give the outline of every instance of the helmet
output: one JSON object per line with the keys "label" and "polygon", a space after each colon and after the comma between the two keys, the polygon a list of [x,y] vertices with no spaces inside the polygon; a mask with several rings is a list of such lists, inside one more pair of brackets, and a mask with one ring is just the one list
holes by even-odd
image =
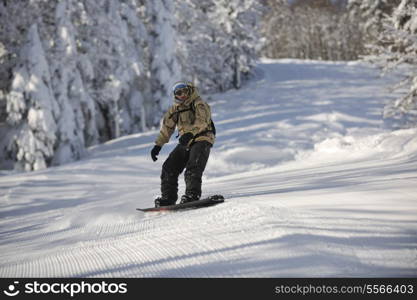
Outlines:
{"label": "helmet", "polygon": [[184,102],[183,101],[183,99],[180,99],[176,96],[181,96],[182,93],[186,93],[188,97],[187,98],[193,93],[195,87],[194,86],[191,82],[184,81],[180,81],[175,83],[172,88],[172,94],[174,98],[175,102],[180,103]]}

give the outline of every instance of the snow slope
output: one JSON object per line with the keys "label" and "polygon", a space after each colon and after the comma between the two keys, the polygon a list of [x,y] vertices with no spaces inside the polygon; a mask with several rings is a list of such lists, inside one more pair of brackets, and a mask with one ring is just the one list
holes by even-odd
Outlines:
{"label": "snow slope", "polygon": [[[332,63],[292,60],[263,60],[258,66],[256,78],[241,89],[211,96],[210,100],[218,133],[204,177],[204,194],[223,193],[227,198],[224,204],[204,209],[170,213],[140,213],[135,208],[153,205],[153,197],[159,193],[159,174],[162,163],[176,143],[176,139],[164,147],[157,162],[153,163],[148,155],[158,130],[124,137],[90,149],[89,156],[82,161],[31,173],[2,173],[0,180],[0,277],[354,277],[417,276],[417,128],[391,131],[381,118],[383,103],[396,96],[387,92],[390,79],[378,79],[378,71],[366,65],[355,63]],[[180,194],[184,189],[184,182],[180,178]]]}

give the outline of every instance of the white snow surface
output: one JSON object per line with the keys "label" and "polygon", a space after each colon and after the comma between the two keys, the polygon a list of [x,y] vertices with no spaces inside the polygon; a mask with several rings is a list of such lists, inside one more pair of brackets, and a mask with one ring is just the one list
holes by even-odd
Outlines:
{"label": "white snow surface", "polygon": [[[137,212],[135,208],[152,206],[154,197],[159,194],[160,170],[163,162],[178,141],[173,136],[170,143],[164,147],[157,162],[152,162],[149,153],[158,130],[123,137],[89,149],[89,155],[81,161],[30,173],[2,172],[0,179],[0,277],[413,277],[417,276],[417,129],[391,130],[380,117],[384,104],[396,96],[389,93],[386,89],[395,78],[379,79],[377,70],[361,63],[329,62],[263,59],[258,65],[255,78],[241,89],[204,97],[211,105],[218,134],[203,180],[203,195],[224,194],[226,202],[213,207],[177,212],[149,213]],[[184,190],[184,180],[180,176],[180,197]]]}

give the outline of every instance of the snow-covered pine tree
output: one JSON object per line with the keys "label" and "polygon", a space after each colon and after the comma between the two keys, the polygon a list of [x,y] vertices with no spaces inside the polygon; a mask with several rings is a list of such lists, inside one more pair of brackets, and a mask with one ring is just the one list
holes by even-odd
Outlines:
{"label": "snow-covered pine tree", "polygon": [[386,17],[383,21],[383,28],[379,35],[378,42],[370,48],[373,54],[368,56],[367,59],[381,67],[384,73],[390,72],[401,67],[404,78],[395,88],[404,91],[403,95],[387,105],[384,113],[386,117],[394,117],[401,120],[401,126],[415,126],[417,119],[417,2],[410,0],[402,0],[398,6],[393,11],[392,15]]}
{"label": "snow-covered pine tree", "polygon": [[257,53],[260,47],[260,37],[258,29],[260,23],[261,7],[258,1],[249,0],[241,1],[207,0],[190,0],[186,1],[178,1],[175,12],[177,21],[179,58],[182,69],[185,75],[192,78],[202,91],[218,91],[240,86],[240,75],[248,75],[257,57]]}
{"label": "snow-covered pine tree", "polygon": [[205,91],[213,90],[216,85],[213,81],[213,72],[217,73],[219,78],[222,76],[221,72],[221,65],[216,54],[217,48],[215,44],[215,38],[216,30],[209,19],[208,12],[214,10],[214,4],[212,0],[205,0],[199,1],[187,0],[185,1],[176,1],[175,13],[177,34],[176,39],[179,63],[181,66],[183,77],[192,81],[198,86],[200,90]]}
{"label": "snow-covered pine tree", "polygon": [[259,1],[249,0],[235,0],[231,1],[219,0],[215,0],[216,6],[218,8],[216,14],[211,18],[223,28],[226,34],[223,42],[226,49],[230,49],[230,57],[227,57],[225,61],[231,70],[233,87],[240,88],[241,84],[241,75],[247,76],[254,65],[258,53],[262,46],[259,32],[262,9],[262,7]]}
{"label": "snow-covered pine tree", "polygon": [[57,126],[56,121],[59,114],[59,110],[51,88],[51,76],[49,72],[48,65],[42,45],[39,37],[38,26],[35,24],[30,27],[27,38],[19,55],[19,61],[15,69],[10,92],[7,96],[7,122],[9,126],[6,151],[11,158],[16,161],[15,168],[28,171],[41,169],[46,167],[53,157],[54,151],[54,146],[57,137],[55,136]]}
{"label": "snow-covered pine tree", "polygon": [[[13,77],[12,74],[12,70],[17,63],[20,50],[27,38],[27,34],[31,26],[35,23],[38,25],[38,30],[41,41],[46,38],[44,27],[48,27],[42,22],[42,17],[52,12],[53,4],[49,4],[47,1],[37,0],[30,1],[0,1],[0,79],[0,89],[4,90],[8,88]],[[44,44],[44,51],[47,51]]]}
{"label": "snow-covered pine tree", "polygon": [[79,3],[78,10],[74,16],[77,21],[78,52],[81,57],[80,66],[82,77],[91,96],[96,106],[96,119],[101,142],[127,134],[143,130],[145,125],[150,126],[154,125],[152,118],[154,113],[151,106],[149,97],[143,97],[149,81],[146,67],[144,50],[148,36],[146,30],[139,17],[138,12],[141,6],[134,1],[123,2],[104,0],[97,1],[83,1]]}
{"label": "snow-covered pine tree", "polygon": [[146,5],[146,15],[148,23],[149,41],[149,50],[152,54],[150,57],[150,74],[152,97],[156,105],[154,116],[154,123],[159,124],[161,112],[167,109],[170,103],[170,89],[175,82],[183,79],[177,55],[177,34],[174,28],[175,27],[174,2],[167,0],[147,0]]}
{"label": "snow-covered pine tree", "polygon": [[98,132],[96,127],[94,102],[84,87],[80,72],[78,68],[79,60],[79,56],[76,46],[75,29],[70,18],[73,9],[74,1],[62,1],[57,5],[55,14],[56,34],[50,55],[52,79],[53,88],[55,97],[60,109],[57,134],[58,138],[54,155],[53,164],[59,164],[79,159],[83,156],[86,145],[91,145],[97,143],[98,139]]}

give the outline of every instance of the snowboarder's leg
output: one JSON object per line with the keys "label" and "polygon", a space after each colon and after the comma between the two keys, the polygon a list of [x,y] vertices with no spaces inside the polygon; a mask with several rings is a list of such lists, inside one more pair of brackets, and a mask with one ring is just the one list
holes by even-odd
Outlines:
{"label": "snowboarder's leg", "polygon": [[207,163],[212,145],[206,141],[201,141],[194,144],[189,151],[190,152],[188,161],[186,165],[185,177],[186,189],[185,194],[183,197],[182,202],[194,201],[199,199],[201,196],[201,192],[202,176]]}
{"label": "snowboarder's leg", "polygon": [[187,152],[184,146],[178,145],[170,154],[164,163],[162,167],[161,178],[161,193],[162,205],[168,205],[175,204],[178,197],[178,178],[184,169],[189,155],[188,150]]}

